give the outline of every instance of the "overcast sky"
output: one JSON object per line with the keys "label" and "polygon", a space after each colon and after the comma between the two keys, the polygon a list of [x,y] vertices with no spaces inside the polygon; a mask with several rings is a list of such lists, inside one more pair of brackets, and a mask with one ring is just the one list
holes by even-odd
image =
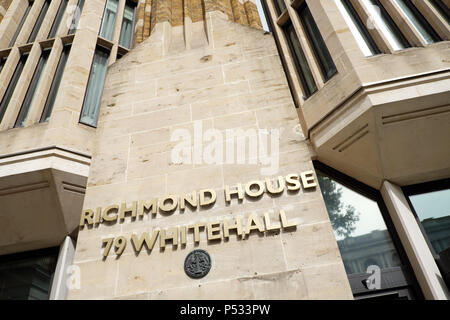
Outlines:
{"label": "overcast sky", "polygon": [[261,1],[262,0],[256,0],[257,6],[261,19],[262,25],[264,30],[269,31],[269,30],[266,19],[265,18],[264,12],[262,8]]}

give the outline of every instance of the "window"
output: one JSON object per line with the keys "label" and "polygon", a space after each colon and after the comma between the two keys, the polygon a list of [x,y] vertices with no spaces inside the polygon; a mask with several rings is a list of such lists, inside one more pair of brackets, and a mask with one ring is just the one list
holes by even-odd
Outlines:
{"label": "window", "polygon": [[85,0],[79,0],[78,4],[73,16],[71,24],[69,30],[68,34],[74,34],[78,26],[79,20],[81,16],[81,12],[82,12],[84,6]]}
{"label": "window", "polygon": [[441,39],[431,26],[426,20],[420,12],[414,5],[410,0],[395,0],[395,1],[406,16],[407,18],[421,36],[426,43],[430,44],[441,41]]}
{"label": "window", "polygon": [[47,49],[47,50],[43,51],[40,58],[26,94],[18,116],[15,124],[15,128],[24,126],[29,112],[30,107],[34,99],[36,91],[40,82],[44,70],[51,50]]}
{"label": "window", "polygon": [[23,16],[10,42],[9,47],[12,47],[15,43],[16,40],[29,13],[33,4],[33,2],[32,1],[28,1],[28,7],[27,7]]}
{"label": "window", "polygon": [[48,10],[48,8],[50,4],[50,0],[45,0],[44,3],[36,22],[33,28],[30,36],[28,40],[28,43],[34,42],[36,38],[42,24],[44,20],[46,14]]}
{"label": "window", "polygon": [[58,248],[52,248],[50,249],[40,250],[36,251],[4,256],[0,256],[0,300],[49,300],[52,279],[56,268],[58,253]]}
{"label": "window", "polygon": [[[417,285],[405,254],[401,246],[379,191],[371,188],[319,162],[314,161],[319,184],[326,207],[349,281],[355,298],[367,298],[374,293],[381,294],[395,294],[390,298],[401,299],[411,299],[420,296],[420,290]],[[366,282],[370,275],[375,273],[371,270],[379,270],[380,281],[378,287]]]}
{"label": "window", "polygon": [[300,78],[304,93],[305,99],[312,95],[313,93],[317,91],[317,87],[305,55],[298,39],[293,26],[290,21],[283,26],[286,38],[294,61]]}
{"label": "window", "polygon": [[131,47],[133,32],[133,28],[135,16],[135,5],[132,1],[127,1],[125,5],[124,14],[122,24],[120,37],[119,41],[119,45],[129,49]]}
{"label": "window", "polygon": [[50,89],[41,117],[40,122],[48,122],[50,118],[54,105],[59,88],[65,68],[68,57],[71,49],[71,45],[66,45],[63,49],[52,83]]}
{"label": "window", "polygon": [[448,6],[444,4],[445,3],[441,0],[429,0],[432,5],[438,12],[447,23],[450,24],[450,10]]}
{"label": "window", "polygon": [[304,29],[312,48],[320,67],[324,79],[329,80],[333,75],[337,73],[336,67],[329,52],[321,34],[316,24],[308,6],[305,1],[298,9],[299,16]]}
{"label": "window", "polygon": [[378,47],[353,6],[350,0],[337,0],[336,3],[339,9],[357,42],[358,45],[365,56],[371,56],[376,55],[382,53]]}
{"label": "window", "polygon": [[3,68],[6,63],[7,59],[7,57],[2,57],[4,58],[0,58],[0,74]]}
{"label": "window", "polygon": [[286,6],[284,0],[274,0],[274,5],[276,10],[278,14],[279,15],[286,10]]}
{"label": "window", "polygon": [[104,38],[108,40],[112,40],[114,29],[117,12],[118,6],[118,0],[107,0],[107,1],[103,17],[99,35]]}
{"label": "window", "polygon": [[51,29],[49,33],[48,38],[52,38],[56,36],[57,32],[63,18],[68,4],[68,0],[62,0],[62,1],[60,5],[56,16]]}
{"label": "window", "polygon": [[384,35],[391,46],[395,51],[400,50],[411,47],[411,46],[400,30],[389,15],[385,8],[382,5],[379,0],[361,0],[367,9],[371,17]]}
{"label": "window", "polygon": [[424,231],[434,252],[435,258],[438,258],[440,253],[450,247],[450,179],[440,181],[411,186],[403,188],[417,219]]}
{"label": "window", "polygon": [[81,114],[80,122],[87,125],[95,127],[97,123],[99,109],[104,82],[106,74],[108,57],[110,53],[101,47],[98,47],[95,53],[91,69],[85,97]]}
{"label": "window", "polygon": [[28,53],[21,56],[12,77],[10,82],[4,95],[0,104],[0,124],[2,120],[6,111],[8,105],[11,99],[23,69],[28,57]]}

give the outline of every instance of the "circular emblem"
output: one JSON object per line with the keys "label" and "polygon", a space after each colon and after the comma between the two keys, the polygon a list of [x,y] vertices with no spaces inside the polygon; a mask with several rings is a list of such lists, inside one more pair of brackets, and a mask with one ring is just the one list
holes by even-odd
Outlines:
{"label": "circular emblem", "polygon": [[203,250],[197,249],[188,254],[185,260],[184,265],[184,269],[187,275],[192,278],[197,279],[202,278],[207,275],[211,268],[211,259],[208,253]]}

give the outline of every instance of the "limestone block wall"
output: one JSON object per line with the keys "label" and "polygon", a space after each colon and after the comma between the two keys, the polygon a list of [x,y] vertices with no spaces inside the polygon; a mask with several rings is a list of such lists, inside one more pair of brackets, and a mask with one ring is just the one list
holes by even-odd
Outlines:
{"label": "limestone block wall", "polygon": [[140,0],[137,9],[137,16],[135,32],[135,44],[138,44],[149,37],[152,29],[157,23],[165,21],[169,22],[173,26],[181,26],[186,24],[188,19],[191,22],[203,21],[206,13],[215,10],[225,13],[230,21],[234,21],[244,25],[248,25],[255,28],[262,29],[262,26],[256,4],[253,0]]}
{"label": "limestone block wall", "polygon": [[0,0],[0,24],[2,20],[12,1],[13,0]]}
{"label": "limestone block wall", "polygon": [[[206,12],[206,20],[193,23],[192,29],[206,27],[207,41],[190,49],[173,46],[175,28],[166,22],[156,24],[150,37],[109,67],[103,95],[84,208],[94,210],[121,203],[131,207],[134,201],[146,200],[167,195],[189,193],[195,190],[212,189],[217,192],[217,200],[213,207],[197,209],[189,207],[166,214],[159,211],[136,219],[127,214],[124,220],[80,227],[74,263],[80,270],[80,287],[70,290],[68,299],[352,299],[352,294],[319,187],[292,193],[285,191],[275,198],[265,194],[256,201],[245,197],[240,204],[235,198],[229,204],[225,204],[224,189],[227,185],[234,188],[237,184],[312,170],[311,152],[298,126],[298,119],[273,38],[262,31],[231,22],[223,12]],[[279,166],[273,174],[267,176],[261,173],[262,163],[210,163],[202,161],[196,164],[186,161],[179,163],[172,160],[172,150],[179,141],[172,141],[175,130],[183,129],[194,137],[200,125],[202,133],[213,128],[224,134],[227,129],[278,129],[280,133]],[[130,242],[131,236],[163,229],[240,217],[245,221],[253,213],[261,217],[267,212],[275,222],[280,209],[285,210],[289,222],[297,224],[296,228],[273,233],[252,232],[247,238],[240,239],[233,233],[228,240],[208,241],[204,229],[200,234],[200,243],[194,244],[192,232],[187,232],[185,245],[174,246],[168,241],[165,249],[160,249],[160,239],[151,251],[142,250],[138,255]],[[211,255],[212,269],[204,279],[193,280],[184,273],[184,258],[194,249],[204,249]],[[116,256],[114,247],[104,260],[102,239],[123,236],[128,242],[121,256]],[[196,139],[204,149],[209,141]]]}

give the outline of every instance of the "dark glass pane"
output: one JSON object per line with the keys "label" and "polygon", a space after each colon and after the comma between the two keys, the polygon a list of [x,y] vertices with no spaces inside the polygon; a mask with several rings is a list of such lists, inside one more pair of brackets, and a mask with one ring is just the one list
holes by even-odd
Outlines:
{"label": "dark glass pane", "polygon": [[370,15],[375,21],[378,26],[394,50],[400,50],[411,47],[409,43],[388,13],[379,0],[362,0],[362,1],[368,10]]}
{"label": "dark glass pane", "polygon": [[419,194],[408,196],[420,221],[436,253],[438,253],[450,247],[450,188],[447,189]]}
{"label": "dark glass pane", "polygon": [[27,7],[25,12],[12,38],[9,44],[9,47],[12,47],[14,44],[19,34],[26,19],[27,18],[32,6],[33,2],[29,1],[28,3],[28,7]]}
{"label": "dark glass pane", "polygon": [[321,190],[344,264],[347,274],[351,274],[366,273],[369,266],[372,265],[378,266],[381,270],[400,266],[401,264],[398,253],[388,231],[380,210],[376,202],[342,185],[330,178],[322,174],[318,174],[318,179]]}
{"label": "dark glass pane", "polygon": [[327,80],[337,73],[337,70],[335,65],[324,41],[320,32],[306,3],[299,8],[299,16],[309,41],[310,42],[324,78]]}
{"label": "dark glass pane", "polygon": [[420,12],[414,5],[410,0],[395,0],[398,5],[410,21],[427,44],[431,44],[432,43],[441,41],[441,39],[437,33],[436,33],[432,27],[426,20]]}
{"label": "dark glass pane", "polygon": [[52,277],[56,268],[57,258],[57,251],[53,249],[53,252],[47,252],[40,254],[31,254],[28,257],[22,254],[18,257],[0,257],[0,300],[48,300],[49,296]]}
{"label": "dark glass pane", "polygon": [[81,16],[82,11],[84,6],[85,0],[79,0],[77,7],[77,8],[74,13],[71,24],[68,34],[74,34],[78,26],[79,20]]}
{"label": "dark glass pane", "polygon": [[122,24],[120,37],[119,42],[120,45],[126,48],[130,48],[131,47],[133,32],[133,28],[135,16],[135,5],[127,0],[124,10],[124,14]]}
{"label": "dark glass pane", "polygon": [[48,38],[52,38],[56,36],[57,32],[63,18],[68,4],[68,0],[62,0],[61,4],[60,5],[56,16],[49,34]]}
{"label": "dark glass pane", "polygon": [[98,115],[102,93],[106,74],[108,57],[109,57],[109,53],[101,49],[97,49],[95,53],[93,63],[91,69],[85,97],[81,114],[80,121],[82,123],[95,127],[97,123]]}
{"label": "dark glass pane", "polygon": [[[361,39],[357,38],[357,40],[359,45],[362,46],[363,53],[367,56],[374,55],[382,53],[381,52],[367,29],[352,4],[350,0],[340,0],[337,2],[338,6],[342,4],[343,11],[343,15],[347,15],[350,21],[348,22],[352,31],[355,35],[356,38],[360,34]],[[352,24],[356,30],[353,32]],[[360,43],[360,42],[364,41],[365,46]]]}
{"label": "dark glass pane", "polygon": [[304,92],[306,98],[313,94],[317,89],[315,81],[311,71],[305,55],[299,41],[294,29],[291,23],[288,23],[284,28],[286,36],[287,41],[291,51],[301,82]]}
{"label": "dark glass pane", "polygon": [[278,14],[279,15],[286,10],[286,6],[284,0],[274,0],[274,4]]}
{"label": "dark glass pane", "polygon": [[105,8],[101,26],[99,34],[102,37],[108,40],[112,40],[114,29],[117,12],[118,6],[118,0],[107,0],[106,6]]}
{"label": "dark glass pane", "polygon": [[24,55],[22,55],[17,65],[13,75],[6,91],[4,95],[0,104],[0,124],[2,120],[7,108],[15,89],[28,57],[28,54]]}
{"label": "dark glass pane", "polygon": [[0,61],[0,74],[3,68],[6,63],[7,57],[3,57],[5,58],[1,58]]}
{"label": "dark glass pane", "polygon": [[30,36],[28,40],[28,43],[33,42],[35,41],[36,37],[39,32],[41,26],[44,20],[46,13],[47,13],[50,2],[50,0],[46,0],[44,3],[36,22],[34,26]]}
{"label": "dark glass pane", "polygon": [[71,49],[71,45],[67,45],[63,49],[52,83],[46,102],[44,108],[40,121],[41,123],[49,121],[54,105],[56,98],[60,85],[65,68],[68,57]]}
{"label": "dark glass pane", "polygon": [[446,21],[449,25],[450,23],[450,8],[441,0],[429,0],[433,6]]}
{"label": "dark glass pane", "polygon": [[15,124],[15,128],[24,126],[31,106],[35,96],[35,94],[39,84],[50,53],[50,49],[49,49],[42,52],[41,57],[37,65],[33,76],[26,94],[18,116]]}

